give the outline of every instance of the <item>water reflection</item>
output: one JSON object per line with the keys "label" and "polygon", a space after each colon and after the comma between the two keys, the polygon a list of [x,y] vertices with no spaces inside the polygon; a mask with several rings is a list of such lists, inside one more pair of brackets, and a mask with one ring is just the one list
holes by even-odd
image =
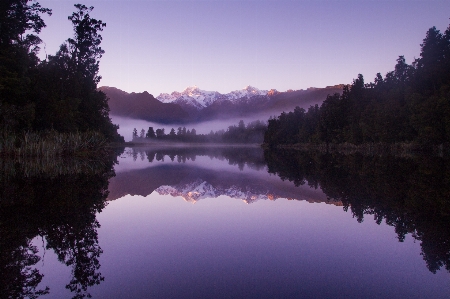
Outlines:
{"label": "water reflection", "polygon": [[[391,157],[365,157],[357,155],[329,155],[281,151],[263,152],[260,148],[218,148],[129,148],[119,156],[100,160],[22,161],[0,160],[0,294],[8,298],[33,298],[43,295],[61,297],[52,284],[45,279],[39,265],[46,250],[51,250],[61,264],[70,269],[70,278],[63,284],[75,299],[87,297],[91,294],[106,298],[120,292],[130,297],[145,297],[151,293],[156,297],[180,297],[189,288],[190,295],[207,294],[219,297],[241,296],[276,297],[282,294],[294,297],[329,297],[341,293],[364,297],[378,291],[386,295],[424,294],[430,289],[442,295],[449,286],[437,286],[441,281],[426,277],[430,287],[420,285],[378,290],[378,286],[394,281],[403,283],[405,268],[390,266],[399,255],[404,255],[403,267],[416,257],[420,264],[419,251],[411,250],[411,237],[420,242],[420,251],[427,266],[419,269],[431,276],[440,269],[450,270],[450,167],[447,160],[439,158],[403,159]],[[392,244],[386,241],[386,232],[393,232],[383,224],[394,227],[398,241],[392,243],[406,245],[391,256]],[[126,194],[146,196],[126,214],[123,209],[136,204]],[[280,198],[325,203],[330,205],[311,205],[304,202],[285,201],[269,202]],[[381,224],[379,229],[370,231],[354,227],[367,227],[368,222]],[[235,198],[252,205],[230,203],[226,198]],[[170,198],[179,197],[198,205],[193,206]],[[350,213],[356,221],[340,212],[342,208]],[[360,225],[369,215],[373,220]],[[423,276],[418,274],[413,278],[420,282]],[[141,212],[144,204],[151,208]],[[114,202],[106,209],[107,200]],[[220,200],[206,200],[222,196]],[[354,287],[347,287],[350,280]],[[126,265],[135,265],[125,270]],[[99,219],[105,227],[101,229]]]}
{"label": "water reflection", "polygon": [[288,180],[300,185],[307,183],[312,186],[319,186],[324,191],[328,198],[342,202],[345,211],[349,210],[358,222],[363,222],[366,215],[372,215],[376,223],[380,224],[383,220],[389,225],[394,227],[399,241],[404,242],[406,234],[411,234],[414,239],[421,242],[421,253],[429,270],[433,273],[443,267],[450,272],[450,203],[450,162],[446,159],[436,157],[402,158],[387,156],[377,156],[316,154],[294,151],[266,151],[265,156],[268,166],[268,171],[277,175],[284,180]]}
{"label": "water reflection", "polygon": [[138,162],[137,167],[122,171],[118,170],[116,177],[111,179],[109,200],[114,200],[128,194],[146,196],[154,192],[161,195],[182,196],[186,201],[194,203],[204,198],[216,198],[223,195],[233,198],[240,199],[247,203],[251,203],[260,200],[275,200],[279,198],[285,198],[299,200],[306,200],[310,202],[330,202],[322,193],[310,188],[299,188],[290,183],[281,181],[276,177],[267,175],[266,167],[263,152],[260,148],[242,147],[234,148],[228,147],[220,148],[168,148],[152,149],[138,148],[128,149],[124,154],[129,157]]}
{"label": "water reflection", "polygon": [[[185,200],[193,203],[205,198],[214,198],[223,195],[250,203],[260,200],[271,200],[282,198],[330,203],[343,206],[344,211],[349,211],[358,222],[362,222],[370,214],[377,224],[385,223],[394,227],[398,240],[402,243],[408,233],[420,243],[423,257],[429,270],[435,274],[441,267],[450,271],[450,182],[450,164],[447,159],[432,157],[403,158],[388,156],[370,156],[309,153],[297,151],[264,151],[256,148],[228,148],[169,148],[151,149],[139,148],[129,149],[125,154],[135,160],[140,159],[145,167],[140,169],[119,173],[111,180],[109,200],[113,200],[127,194],[147,196],[153,192],[163,195],[180,196]],[[223,165],[214,165],[219,160],[236,168],[224,169]],[[205,164],[198,160],[208,156],[209,162]],[[282,179],[262,175],[268,172]],[[189,160],[199,162],[188,164]]]}
{"label": "water reflection", "polygon": [[184,163],[189,160],[194,161],[197,156],[208,156],[211,160],[215,159],[223,161],[227,160],[229,165],[236,165],[240,171],[246,166],[252,169],[260,170],[264,168],[266,164],[262,150],[257,147],[241,146],[243,147],[235,146],[202,146],[200,147],[190,147],[186,148],[180,147],[144,148],[133,148],[126,151],[127,155],[132,156],[135,161],[139,155],[141,160],[147,158],[150,163],[157,161],[164,161],[165,157],[169,159],[173,162]]}
{"label": "water reflection", "polygon": [[[65,287],[73,293],[73,298],[81,298],[89,296],[89,287],[98,284],[104,279],[100,271],[99,257],[103,251],[98,243],[97,230],[100,226],[95,215],[105,207],[108,193],[108,180],[114,175],[113,166],[116,156],[102,159],[92,160],[85,159],[81,160],[67,159],[57,161],[33,160],[1,160],[0,203],[0,292],[4,298],[34,298],[51,292],[48,286],[40,286],[43,276],[36,266],[44,253],[38,251],[53,250],[60,262],[71,268],[71,278]],[[37,236],[41,237],[44,248],[40,249],[31,242]]]}

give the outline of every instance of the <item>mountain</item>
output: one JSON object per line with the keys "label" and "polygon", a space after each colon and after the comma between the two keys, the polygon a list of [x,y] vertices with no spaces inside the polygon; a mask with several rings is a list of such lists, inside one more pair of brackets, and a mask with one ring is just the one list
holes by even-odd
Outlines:
{"label": "mountain", "polygon": [[202,90],[196,86],[192,86],[185,89],[184,91],[180,92],[175,91],[170,94],[164,93],[155,98],[164,103],[172,103],[177,104],[187,112],[188,112],[192,120],[200,121],[218,118],[225,118],[237,115],[241,115],[249,110],[255,110],[255,106],[251,107],[254,104],[260,104],[266,101],[268,91],[260,90],[252,86],[248,86],[241,90],[236,90],[226,94],[222,94],[216,91],[208,91]]}
{"label": "mountain", "polygon": [[136,119],[140,119],[160,123],[194,123],[208,120],[225,119],[240,117],[246,118],[250,117],[268,118],[272,115],[277,115],[284,111],[291,111],[297,106],[306,109],[316,104],[320,105],[326,98],[327,94],[341,93],[344,85],[336,85],[323,88],[310,88],[303,90],[280,92],[274,89],[268,90],[260,90],[252,86],[248,86],[241,90],[236,90],[226,94],[222,94],[216,91],[205,91],[196,86],[189,87],[181,92],[163,93],[155,98],[147,92],[139,93],[128,93],[112,87],[103,87],[99,88],[109,97],[110,111],[112,115],[123,116]]}
{"label": "mountain", "polygon": [[196,86],[192,86],[187,88],[182,92],[175,91],[170,94],[165,93],[161,93],[156,99],[157,99],[164,103],[171,103],[191,105],[195,107],[198,111],[216,102],[220,102],[228,100],[233,103],[237,103],[240,99],[249,98],[256,96],[267,96],[268,91],[260,90],[254,87],[248,86],[241,90],[233,91],[227,94],[221,94],[215,91],[205,91],[200,89]]}
{"label": "mountain", "polygon": [[147,92],[137,93],[128,93],[117,88],[104,86],[98,89],[102,91],[108,96],[109,100],[108,102],[111,114],[118,116],[140,119],[162,123],[168,123],[183,122],[189,120],[189,114],[178,105],[173,103],[163,103],[155,98]]}
{"label": "mountain", "polygon": [[287,111],[285,112],[291,111],[297,106],[306,109],[317,104],[320,106],[322,102],[326,99],[327,95],[332,95],[336,93],[341,93],[345,85],[343,84],[339,84],[332,86],[328,86],[324,88],[318,88],[312,87],[305,90],[289,90],[285,92],[279,92],[275,91],[270,97],[271,101],[269,107],[266,107],[268,111],[278,112]]}
{"label": "mountain", "polygon": [[164,103],[169,103],[184,104],[191,105],[195,107],[199,110],[209,105],[213,102],[221,98],[221,94],[217,92],[200,90],[197,86],[193,86],[187,88],[182,92],[175,91],[170,94],[165,93],[161,93],[157,98],[159,100]]}
{"label": "mountain", "polygon": [[214,101],[209,105],[203,109],[198,117],[199,120],[207,120],[242,117],[245,118],[256,116],[259,118],[267,119],[271,116],[278,115],[283,112],[293,111],[296,106],[307,109],[311,106],[320,105],[326,98],[330,94],[341,93],[344,85],[336,85],[323,88],[309,88],[305,90],[289,90],[285,92],[280,92],[274,89],[267,91],[263,91],[250,87],[241,91],[237,91],[226,94],[229,98]]}

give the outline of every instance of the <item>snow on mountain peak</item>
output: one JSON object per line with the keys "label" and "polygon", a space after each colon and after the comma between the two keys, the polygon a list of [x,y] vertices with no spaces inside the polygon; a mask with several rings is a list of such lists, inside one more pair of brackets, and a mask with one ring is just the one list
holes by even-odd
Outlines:
{"label": "snow on mountain peak", "polygon": [[189,94],[194,94],[200,92],[200,90],[198,86],[194,85],[195,86],[190,86],[185,89],[182,93],[184,94],[191,95]]}
{"label": "snow on mountain peak", "polygon": [[249,98],[255,96],[262,96],[267,95],[268,91],[264,90],[260,90],[256,88],[249,85],[244,88],[245,89],[233,91],[225,95],[231,100],[236,100],[242,98]]}
{"label": "snow on mountain peak", "polygon": [[209,91],[201,90],[198,86],[194,85],[186,88],[183,92],[179,92],[175,91],[170,94],[166,93],[162,93],[156,98],[162,102],[165,103],[173,102],[178,103],[193,103],[190,105],[194,106],[198,109],[209,106],[214,102],[218,100],[227,100],[234,101],[243,98],[250,98],[254,96],[264,96],[268,94],[268,91],[264,90],[260,90],[256,88],[249,85],[243,89],[230,92],[226,94],[222,94],[216,91]]}
{"label": "snow on mountain peak", "polygon": [[258,93],[259,91],[260,90],[256,88],[249,85],[247,86],[242,90],[245,90],[250,93]]}
{"label": "snow on mountain peak", "polygon": [[165,103],[169,103],[175,101],[177,99],[176,95],[165,93],[161,93],[160,95],[156,97],[160,102]]}

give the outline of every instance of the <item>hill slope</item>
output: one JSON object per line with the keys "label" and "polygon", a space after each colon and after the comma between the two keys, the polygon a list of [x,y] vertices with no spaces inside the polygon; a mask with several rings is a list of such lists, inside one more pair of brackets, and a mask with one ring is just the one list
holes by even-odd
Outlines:
{"label": "hill slope", "polygon": [[189,118],[189,114],[178,105],[173,103],[163,103],[156,99],[152,95],[147,92],[137,93],[129,93],[113,87],[100,87],[99,90],[103,91],[108,96],[109,100],[110,113],[113,115],[162,123],[186,122]]}

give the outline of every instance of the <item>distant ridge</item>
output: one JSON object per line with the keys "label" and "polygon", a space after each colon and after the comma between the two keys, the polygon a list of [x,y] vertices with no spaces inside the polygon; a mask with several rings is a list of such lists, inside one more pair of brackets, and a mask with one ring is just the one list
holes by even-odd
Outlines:
{"label": "distant ridge", "polygon": [[117,116],[127,117],[136,119],[140,119],[162,123],[170,123],[187,121],[189,118],[189,114],[178,105],[171,103],[163,103],[156,99],[146,91],[141,93],[128,93],[114,87],[109,87],[103,86],[98,89],[102,91],[107,95],[109,99],[108,104],[109,102],[110,113]]}
{"label": "distant ridge", "polygon": [[340,84],[323,88],[312,87],[305,90],[289,90],[285,92],[280,92],[274,89],[268,90],[260,90],[252,86],[248,86],[241,90],[232,91],[226,94],[222,94],[216,91],[205,91],[196,86],[187,87],[183,92],[162,93],[156,98],[147,92],[137,93],[129,93],[113,87],[100,87],[99,90],[105,92],[109,99],[110,114],[114,115],[160,123],[194,123],[209,120],[256,116],[268,119],[270,115],[277,115],[282,112],[292,111],[297,106],[306,109],[310,106],[319,105],[325,100],[328,94],[341,93],[344,85]]}

